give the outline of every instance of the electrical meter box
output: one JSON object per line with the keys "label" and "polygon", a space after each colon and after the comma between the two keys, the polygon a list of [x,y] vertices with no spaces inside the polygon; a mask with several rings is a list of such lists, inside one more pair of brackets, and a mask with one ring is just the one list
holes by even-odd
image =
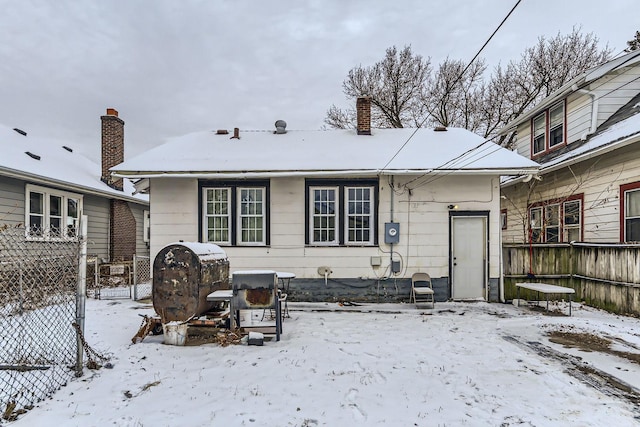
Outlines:
{"label": "electrical meter box", "polygon": [[401,224],[393,222],[385,223],[385,244],[395,244],[399,243],[400,232],[399,228]]}

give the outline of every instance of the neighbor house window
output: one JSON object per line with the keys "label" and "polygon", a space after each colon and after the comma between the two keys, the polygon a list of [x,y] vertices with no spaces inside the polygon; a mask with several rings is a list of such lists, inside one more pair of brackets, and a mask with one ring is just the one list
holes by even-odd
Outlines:
{"label": "neighbor house window", "polygon": [[202,241],[223,245],[260,246],[268,244],[268,182],[235,182],[219,183],[208,181],[200,183],[201,191],[202,221]]}
{"label": "neighbor house window", "polygon": [[533,118],[532,123],[532,157],[543,154],[564,144],[565,140],[565,106],[563,100]]}
{"label": "neighbor house window", "polygon": [[307,180],[307,218],[307,244],[332,246],[345,245],[359,246],[376,244],[376,201],[378,185],[376,181],[367,180],[361,181],[335,181]]}
{"label": "neighbor house window", "polygon": [[80,214],[82,207],[82,195],[70,193],[39,186],[27,185],[25,199],[27,203],[25,211],[28,236],[32,238],[55,239],[69,239],[77,237]]}
{"label": "neighbor house window", "polygon": [[502,231],[507,229],[507,209],[502,209],[500,213],[500,223]]}
{"label": "neighbor house window", "polygon": [[582,240],[581,215],[582,217],[582,200],[579,199],[563,202],[563,241],[567,242],[580,241]]}
{"label": "neighbor house window", "polygon": [[620,188],[621,198],[621,240],[624,242],[640,242],[640,182],[622,185]]}
{"label": "neighbor house window", "polygon": [[529,209],[529,218],[531,230],[531,241],[535,243],[545,243],[578,241],[582,240],[582,204],[583,195],[579,194],[560,200],[551,200],[536,204]]}
{"label": "neighbor house window", "polygon": [[533,155],[538,154],[544,152],[546,148],[546,113],[543,113],[535,118],[533,122]]}

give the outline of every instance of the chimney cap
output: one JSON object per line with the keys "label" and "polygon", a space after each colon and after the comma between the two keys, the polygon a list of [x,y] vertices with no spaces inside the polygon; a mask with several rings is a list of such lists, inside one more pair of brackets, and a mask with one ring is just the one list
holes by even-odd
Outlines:
{"label": "chimney cap", "polygon": [[107,108],[106,112],[106,116],[107,115],[118,117],[118,111],[116,109],[112,108]]}

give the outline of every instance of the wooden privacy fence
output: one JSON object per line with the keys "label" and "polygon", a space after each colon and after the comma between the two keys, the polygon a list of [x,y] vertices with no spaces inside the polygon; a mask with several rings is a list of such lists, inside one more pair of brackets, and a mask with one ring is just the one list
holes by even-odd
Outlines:
{"label": "wooden privacy fence", "polygon": [[615,313],[640,315],[640,244],[595,244],[574,242],[555,244],[503,244],[503,268],[506,299],[514,299],[516,295],[515,284],[523,281],[547,283],[571,287],[576,290],[576,300],[582,300],[588,305],[601,308]]}

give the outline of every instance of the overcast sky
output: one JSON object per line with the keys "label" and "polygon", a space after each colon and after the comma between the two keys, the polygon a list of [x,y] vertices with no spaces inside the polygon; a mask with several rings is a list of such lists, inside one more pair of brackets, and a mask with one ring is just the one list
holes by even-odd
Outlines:
{"label": "overcast sky", "polygon": [[[117,109],[125,123],[125,142],[127,159],[171,137],[213,128],[272,129],[276,119],[286,120],[289,129],[319,129],[330,105],[349,106],[340,87],[349,70],[357,65],[370,65],[383,58],[386,47],[411,45],[414,53],[431,58],[434,65],[448,57],[469,61],[517,0],[346,0],[280,1],[216,0],[204,1],[80,0],[0,0],[0,123],[40,136],[63,139],[97,161],[100,148],[100,118],[109,106]],[[539,37],[570,33],[574,26],[581,26],[584,33],[592,32],[618,54],[639,28],[637,0],[523,0],[483,53],[489,67],[515,59]]]}

